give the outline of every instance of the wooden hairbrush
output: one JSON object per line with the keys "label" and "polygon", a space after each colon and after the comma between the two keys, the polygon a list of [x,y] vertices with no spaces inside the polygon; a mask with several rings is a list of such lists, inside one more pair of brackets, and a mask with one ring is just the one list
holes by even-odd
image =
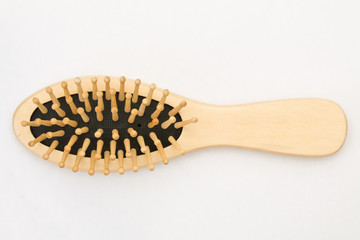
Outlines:
{"label": "wooden hairbrush", "polygon": [[162,162],[166,165],[170,159],[191,151],[211,146],[231,146],[262,151],[292,155],[320,157],[335,153],[343,146],[347,132],[347,121],[343,110],[334,102],[321,99],[294,99],[228,106],[217,106],[202,103],[181,97],[166,90],[156,88],[155,84],[147,85],[138,80],[130,80],[123,77],[87,76],[68,80],[58,83],[39,91],[28,98],[17,108],[13,118],[13,128],[17,137],[24,146],[47,161],[55,163],[60,167],[69,167],[75,172],[80,170],[85,171],[92,175],[96,172],[103,172],[106,176],[111,172],[123,173],[129,170],[136,171],[143,166],[154,170],[154,164]]}

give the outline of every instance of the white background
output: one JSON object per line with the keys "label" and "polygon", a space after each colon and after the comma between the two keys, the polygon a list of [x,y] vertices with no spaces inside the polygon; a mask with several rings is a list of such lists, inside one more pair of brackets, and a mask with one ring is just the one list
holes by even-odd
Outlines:
{"label": "white background", "polygon": [[[360,4],[358,0],[240,1],[157,1],[1,1],[0,16],[1,127],[0,198],[0,239],[274,239],[278,240],[297,239],[360,240],[360,28]],[[234,104],[288,98],[309,97],[329,98],[339,103],[347,114],[349,126],[348,138],[342,150],[333,156],[318,159],[282,156],[230,148],[217,148],[194,152],[173,160],[168,166],[158,165],[153,173],[143,169],[137,173],[113,174],[106,177],[100,174],[90,177],[85,173],[73,173],[42,160],[29,152],[18,142],[12,131],[12,114],[24,98],[50,84],[72,77],[91,74],[124,75],[130,78],[139,78],[148,83],[155,82],[158,86],[199,101],[216,104]]]}

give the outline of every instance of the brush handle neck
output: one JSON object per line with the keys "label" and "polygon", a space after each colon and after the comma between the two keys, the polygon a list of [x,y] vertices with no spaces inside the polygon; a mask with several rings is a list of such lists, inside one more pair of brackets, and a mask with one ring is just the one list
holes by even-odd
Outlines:
{"label": "brush handle neck", "polygon": [[193,136],[196,140],[192,144],[193,149],[211,146],[232,146],[268,152],[302,156],[324,156],[332,154],[339,150],[342,146],[345,140],[347,131],[347,124],[346,117],[342,109],[335,103],[329,100],[317,99],[295,99],[293,100],[284,100],[232,106],[224,106],[204,105],[198,109],[199,122],[192,128],[193,132]]}

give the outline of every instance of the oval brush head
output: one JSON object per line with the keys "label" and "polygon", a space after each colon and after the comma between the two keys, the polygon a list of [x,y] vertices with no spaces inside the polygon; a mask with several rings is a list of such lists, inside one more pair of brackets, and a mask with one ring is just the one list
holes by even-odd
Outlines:
{"label": "oval brush head", "polygon": [[[106,175],[115,170],[122,174],[127,170],[131,169],[136,172],[139,168],[138,160],[147,161],[140,166],[147,165],[150,170],[154,169],[152,158],[153,154],[159,154],[164,164],[169,162],[163,149],[171,145],[181,154],[185,153],[176,141],[181,135],[183,126],[198,120],[194,118],[184,122],[179,112],[187,104],[184,100],[173,106],[167,103],[168,90],[157,90],[155,94],[156,84],[144,85],[139,79],[135,81],[128,80],[124,77],[113,78],[106,77],[93,77],[77,78],[72,81],[65,81],[38,93],[31,99],[35,107],[28,118],[29,110],[23,117],[21,124],[24,128],[29,128],[32,140],[28,141],[28,146],[36,152],[43,151],[40,155],[47,161],[55,152],[57,157],[51,159],[61,167],[69,167],[75,172],[86,169],[91,176],[100,169]],[[48,99],[42,101],[38,99]]]}

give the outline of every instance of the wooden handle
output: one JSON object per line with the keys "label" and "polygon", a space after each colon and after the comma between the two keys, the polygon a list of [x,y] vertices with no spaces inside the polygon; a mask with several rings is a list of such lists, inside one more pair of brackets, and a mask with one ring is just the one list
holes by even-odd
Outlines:
{"label": "wooden handle", "polygon": [[347,132],[347,122],[346,117],[342,109],[335,103],[328,100],[316,99],[295,99],[293,100],[284,100],[233,106],[226,106],[202,105],[201,109],[199,108],[198,122],[191,129],[193,132],[186,137],[186,139],[195,138],[191,145],[186,146],[188,151],[209,146],[233,146],[262,151],[279,153],[302,156],[324,156],[332,154],[338,151],[342,146],[345,140]]}

